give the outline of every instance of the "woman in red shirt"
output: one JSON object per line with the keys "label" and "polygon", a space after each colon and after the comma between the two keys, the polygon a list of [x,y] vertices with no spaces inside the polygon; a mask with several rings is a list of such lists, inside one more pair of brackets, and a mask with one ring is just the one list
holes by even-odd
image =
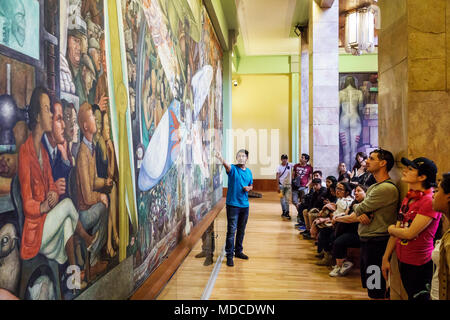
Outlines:
{"label": "woman in red shirt", "polygon": [[426,294],[426,285],[431,283],[433,268],[431,257],[434,247],[433,240],[441,217],[441,213],[434,211],[432,207],[433,188],[436,184],[437,167],[434,162],[423,157],[412,160],[402,158],[401,162],[405,167],[402,172],[402,181],[409,184],[410,190],[402,201],[396,225],[392,225],[387,229],[391,236],[383,256],[382,269],[383,275],[387,281],[390,268],[389,258],[395,248],[399,264],[399,270],[403,285],[408,295],[408,300],[419,299],[429,299],[429,294]]}
{"label": "woman in red shirt", "polygon": [[33,91],[30,102],[29,117],[29,126],[31,133],[26,141],[19,150],[19,167],[18,174],[20,183],[24,214],[25,218],[20,253],[23,260],[31,259],[40,253],[51,259],[55,260],[60,264],[64,264],[68,259],[70,265],[76,265],[74,252],[73,233],[77,231],[89,247],[94,242],[95,237],[88,234],[81,225],[78,214],[71,200],[67,198],[60,201],[54,181],[48,155],[41,141],[43,134],[52,131],[52,115],[49,95],[45,89],[38,87]]}

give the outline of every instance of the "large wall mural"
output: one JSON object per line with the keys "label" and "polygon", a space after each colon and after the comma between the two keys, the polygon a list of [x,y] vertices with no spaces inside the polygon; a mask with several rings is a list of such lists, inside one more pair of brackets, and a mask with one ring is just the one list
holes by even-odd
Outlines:
{"label": "large wall mural", "polygon": [[378,77],[377,73],[340,73],[339,91],[340,107],[340,124],[339,128],[340,142],[340,163],[344,162],[348,170],[351,170],[355,163],[355,157],[357,152],[364,152],[368,154],[373,150],[378,148]]}
{"label": "large wall mural", "polygon": [[220,167],[211,163],[216,150],[221,150],[222,112],[222,53],[207,13],[200,1],[176,0],[144,1],[122,0],[122,6],[128,79],[128,87],[133,133],[133,153],[135,161],[136,201],[138,209],[138,221],[134,264],[135,268],[134,277],[137,287],[158,266],[176,245],[202,218],[221,197]]}
{"label": "large wall mural", "polygon": [[[119,249],[126,246],[127,260],[132,259],[133,286],[137,288],[161,263],[222,196],[220,166],[213,164],[213,154],[222,148],[222,53],[207,13],[200,0],[116,0],[119,21],[112,23],[120,28],[121,44],[111,45],[109,37],[108,5],[110,0],[1,0],[0,5],[0,148],[0,298],[39,299],[75,299],[93,286],[103,286],[104,276],[119,264]],[[116,102],[113,98],[111,55],[121,51],[131,124],[129,152],[133,167],[136,214],[119,212],[119,173]],[[124,234],[118,230],[122,213],[129,222],[129,231]]]}

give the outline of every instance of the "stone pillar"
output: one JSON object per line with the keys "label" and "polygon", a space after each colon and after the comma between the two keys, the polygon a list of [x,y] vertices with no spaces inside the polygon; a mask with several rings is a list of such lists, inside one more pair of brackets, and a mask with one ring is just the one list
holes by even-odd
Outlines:
{"label": "stone pillar", "polygon": [[309,42],[309,128],[309,151],[314,169],[322,170],[324,177],[337,174],[337,167],[339,160],[339,99],[338,84],[339,80],[338,65],[338,51],[339,1],[334,1],[333,5],[329,8],[320,8],[317,2],[310,0]]}
{"label": "stone pillar", "polygon": [[[432,2],[416,0],[401,0],[395,1],[381,0],[379,4],[381,11],[382,28],[379,34],[379,122],[379,138],[380,146],[392,151],[398,164],[402,156],[411,157],[425,156],[436,162],[440,174],[450,171],[448,133],[450,129],[448,118],[450,107],[450,0],[436,0]],[[393,176],[400,177],[399,172],[394,170]]]}
{"label": "stone pillar", "polygon": [[300,107],[299,109],[300,101],[300,63],[298,55],[293,55],[290,57],[291,87],[290,89],[291,93],[291,133],[291,154],[290,161],[294,163],[298,163],[300,159],[299,155],[300,131]]}
{"label": "stone pillar", "polygon": [[[379,0],[382,27],[379,33],[379,145],[393,153],[398,165],[402,156],[413,158],[424,156],[433,160],[438,167],[439,175],[450,170],[448,133],[450,129],[448,118],[450,110],[450,0],[423,1],[419,0]],[[391,285],[392,299],[408,298],[402,287],[398,272],[393,271]],[[401,172],[397,165],[390,173],[396,182],[400,181]],[[399,183],[403,195],[407,192],[407,186]]]}
{"label": "stone pillar", "polygon": [[302,36],[301,43],[301,57],[300,70],[301,68],[300,77],[301,88],[300,94],[301,124],[300,153],[309,153],[309,50],[308,45]]}
{"label": "stone pillar", "polygon": [[[233,140],[232,131],[232,51],[224,51],[223,54],[223,134],[222,153],[222,157],[227,161],[232,161],[233,163],[234,157],[232,147],[232,138]],[[226,187],[228,186],[228,177],[225,173],[222,175],[223,179],[223,186]]]}

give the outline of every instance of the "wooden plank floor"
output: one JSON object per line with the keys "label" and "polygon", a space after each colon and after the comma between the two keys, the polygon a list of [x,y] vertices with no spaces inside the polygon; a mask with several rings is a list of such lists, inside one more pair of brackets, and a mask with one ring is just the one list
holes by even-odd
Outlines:
{"label": "wooden plank floor", "polygon": [[[333,278],[328,275],[331,269],[327,267],[316,266],[315,247],[312,240],[303,240],[294,228],[295,220],[285,221],[280,218],[281,208],[277,194],[273,193],[263,193],[263,198],[251,199],[249,220],[247,225],[244,243],[244,252],[251,258],[247,261],[235,259],[235,267],[227,267],[224,260],[211,295],[210,299],[230,300],[241,299],[305,300],[310,299],[322,300],[327,299],[367,299],[367,293],[361,286],[359,274],[359,270],[353,270],[345,277]],[[195,259],[194,256],[201,251],[201,239],[171,280],[161,293],[157,299],[200,299],[214,265],[206,267],[202,265],[204,259]],[[226,233],[226,213],[223,209],[216,221],[217,247],[214,262],[223,247]],[[296,217],[295,209],[291,204],[291,216]]]}

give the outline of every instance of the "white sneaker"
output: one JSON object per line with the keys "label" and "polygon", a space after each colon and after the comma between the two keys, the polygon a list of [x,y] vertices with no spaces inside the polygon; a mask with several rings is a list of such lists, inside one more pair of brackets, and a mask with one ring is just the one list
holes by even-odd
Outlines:
{"label": "white sneaker", "polygon": [[349,271],[350,271],[354,264],[350,261],[345,261],[340,269],[340,275],[343,276],[347,275]]}
{"label": "white sneaker", "polygon": [[333,268],[333,269],[329,274],[329,276],[334,277],[336,277],[340,276],[340,269],[342,268],[337,265],[336,264]]}

